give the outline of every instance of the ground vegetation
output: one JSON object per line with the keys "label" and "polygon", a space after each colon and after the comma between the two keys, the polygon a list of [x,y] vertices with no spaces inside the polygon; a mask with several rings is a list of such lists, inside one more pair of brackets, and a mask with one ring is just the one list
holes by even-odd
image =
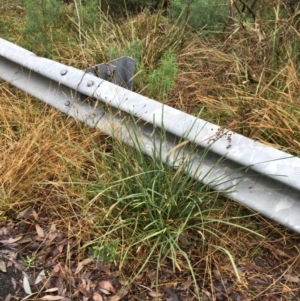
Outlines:
{"label": "ground vegetation", "polygon": [[[88,128],[4,82],[0,82],[0,278],[5,284],[0,297],[7,301],[25,297],[24,300],[125,300],[203,300],[270,301],[300,300],[299,235],[228,199],[208,187],[189,178],[185,174],[164,165],[156,158],[145,157],[139,147],[132,149],[98,131]],[[81,69],[125,55],[133,57],[136,61],[137,69],[134,78],[134,90],[176,108],[204,119],[296,156],[300,155],[300,108],[299,1],[225,1],[125,1],[109,1],[3,0],[0,4],[0,36],[38,54]]]}

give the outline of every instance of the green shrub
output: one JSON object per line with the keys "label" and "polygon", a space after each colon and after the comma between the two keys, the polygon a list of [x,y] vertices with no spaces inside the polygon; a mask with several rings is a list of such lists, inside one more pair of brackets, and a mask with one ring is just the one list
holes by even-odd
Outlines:
{"label": "green shrub", "polygon": [[176,57],[175,54],[170,51],[165,52],[160,59],[158,67],[153,67],[149,69],[145,68],[142,63],[141,59],[143,48],[143,44],[141,40],[135,38],[135,40],[128,42],[124,48],[120,49],[114,44],[108,47],[107,54],[108,59],[111,60],[115,59],[121,56],[129,56],[135,59],[136,61],[137,70],[136,73],[139,73],[139,77],[138,82],[141,87],[140,88],[146,87],[145,89],[147,96],[161,100],[165,98],[167,94],[170,89],[174,84],[175,77],[177,73]]}
{"label": "green shrub", "polygon": [[81,25],[84,30],[91,30],[100,23],[99,4],[99,0],[91,0],[87,1],[78,1],[78,8],[80,19]]}
{"label": "green shrub", "polygon": [[186,10],[182,17],[194,28],[197,29],[201,28],[205,26],[211,27],[215,27],[221,24],[223,25],[227,20],[229,11],[228,1],[224,0],[172,0],[168,1],[156,0],[111,0],[103,0],[101,3],[101,8],[105,10],[109,9],[111,11],[117,13],[123,12],[126,10],[130,12],[137,12],[145,8],[152,10],[163,8],[171,8],[171,14],[174,19],[176,19],[180,16],[182,12]]}
{"label": "green shrub", "polygon": [[182,17],[192,28],[199,29],[205,27],[208,29],[212,29],[217,28],[224,25],[227,22],[229,10],[228,1],[224,0],[171,0],[171,13],[173,18],[178,18],[183,11],[186,10]]}
{"label": "green shrub", "polygon": [[108,46],[107,55],[109,60],[112,60],[122,56],[129,56],[136,60],[138,64],[139,63],[141,58],[143,48],[143,44],[141,40],[137,38],[133,40],[128,42],[127,43],[124,48],[120,49],[114,44],[112,44]]}
{"label": "green shrub", "polygon": [[169,90],[173,87],[176,74],[177,74],[177,67],[175,59],[176,59],[175,55],[170,51],[165,53],[162,57],[160,61],[160,66],[157,68],[152,68],[148,76],[148,84],[147,89],[149,97],[157,98],[162,101],[166,96]]}
{"label": "green shrub", "polygon": [[167,4],[168,1],[156,0],[102,0],[101,2],[100,0],[101,6],[101,8],[105,10],[109,9],[111,11],[115,13],[121,13],[126,11],[133,12],[137,12],[142,10],[146,8],[151,10],[152,9],[157,9]]}
{"label": "green shrub", "polygon": [[57,22],[59,16],[61,12],[62,6],[62,0],[28,0],[25,2],[26,18],[26,22],[24,27],[22,31],[24,39],[26,45],[25,46],[31,50],[33,50],[37,53],[44,56],[51,56],[53,49],[53,42],[57,37],[53,28]]}

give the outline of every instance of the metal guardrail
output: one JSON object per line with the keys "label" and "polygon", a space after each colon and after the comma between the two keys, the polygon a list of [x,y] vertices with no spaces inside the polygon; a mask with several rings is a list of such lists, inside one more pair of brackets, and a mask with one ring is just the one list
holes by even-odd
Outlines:
{"label": "metal guardrail", "polygon": [[229,197],[282,224],[300,233],[300,159],[252,140],[236,133],[222,129],[218,126],[180,111],[96,77],[86,72],[59,63],[54,61],[36,56],[35,54],[5,40],[0,39],[0,78],[65,113],[122,141],[134,147],[138,143],[145,154],[158,157],[165,163],[176,167],[180,166],[192,177],[208,185],[213,189],[218,190]]}

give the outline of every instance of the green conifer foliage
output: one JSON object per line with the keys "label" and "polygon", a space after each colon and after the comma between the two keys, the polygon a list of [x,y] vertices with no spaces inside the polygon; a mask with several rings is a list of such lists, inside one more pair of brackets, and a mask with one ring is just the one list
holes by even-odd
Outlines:
{"label": "green conifer foliage", "polygon": [[229,8],[229,0],[171,0],[171,13],[174,18],[178,18],[179,15],[185,10],[184,14],[182,16],[189,24],[191,26],[196,29],[199,29],[204,27],[209,30],[218,28],[219,26],[223,27],[226,22],[228,18]]}
{"label": "green conifer foliage", "polygon": [[25,2],[26,18],[26,22],[23,31],[24,38],[27,49],[28,48],[43,56],[51,56],[53,48],[53,40],[55,40],[55,32],[53,29],[56,23],[61,12],[62,6],[62,0],[28,0]]}

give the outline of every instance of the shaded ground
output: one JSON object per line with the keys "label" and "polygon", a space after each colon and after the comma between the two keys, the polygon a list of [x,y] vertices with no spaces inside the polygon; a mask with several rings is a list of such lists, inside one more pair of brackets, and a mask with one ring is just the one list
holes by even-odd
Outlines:
{"label": "shaded ground", "polygon": [[[1,256],[0,260],[2,269],[7,268],[7,272],[0,272],[1,294],[2,300],[17,300],[27,294],[27,300],[109,300],[113,301],[124,300],[163,300],[167,301],[190,300],[199,300],[195,296],[196,288],[188,269],[181,270],[173,269],[170,261],[165,260],[157,275],[155,261],[149,263],[136,277],[133,281],[129,282],[138,259],[128,260],[127,268],[120,271],[114,263],[97,260],[86,250],[83,254],[78,247],[82,242],[72,239],[68,239],[58,230],[45,213],[29,208],[19,214],[17,219],[8,219],[1,224],[0,232]],[[242,253],[234,259],[241,279],[237,281],[232,266],[226,257],[214,261],[215,252],[211,250],[203,257],[198,244],[191,241],[186,249],[197,273],[198,288],[203,300],[229,300],[240,301],[261,300],[268,301],[291,300],[295,301],[300,299],[300,293],[299,289],[300,277],[299,255],[300,241],[299,236],[289,232],[290,237],[284,242],[281,236],[273,232],[263,245],[259,245],[252,239],[243,243],[248,246],[249,254]],[[29,284],[23,283],[22,271]],[[159,284],[156,292],[155,283]]]}
{"label": "shaded ground", "polygon": [[18,270],[15,268],[9,267],[11,268],[7,268],[6,272],[0,271],[0,300],[8,300],[4,298],[7,298],[10,294],[12,298],[12,300],[14,296],[17,297],[23,297],[25,296],[22,285],[22,272]]}

